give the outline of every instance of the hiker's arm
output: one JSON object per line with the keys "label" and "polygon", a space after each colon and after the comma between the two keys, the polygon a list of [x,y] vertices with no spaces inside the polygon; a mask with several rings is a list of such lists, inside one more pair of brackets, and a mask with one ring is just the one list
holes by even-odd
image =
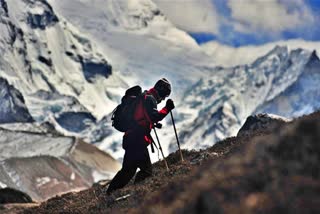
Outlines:
{"label": "hiker's arm", "polygon": [[159,112],[157,109],[157,105],[155,99],[148,97],[147,98],[145,101],[146,110],[149,116],[151,121],[155,123],[163,119],[169,112],[167,108],[166,107],[162,108]]}

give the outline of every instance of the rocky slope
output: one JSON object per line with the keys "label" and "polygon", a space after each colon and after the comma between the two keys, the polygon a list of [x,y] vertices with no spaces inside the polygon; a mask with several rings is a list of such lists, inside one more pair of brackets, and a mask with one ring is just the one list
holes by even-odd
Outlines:
{"label": "rocky slope", "polygon": [[28,110],[27,106],[25,105],[25,101],[21,93],[14,87],[8,83],[8,81],[0,77],[0,123],[4,123],[25,122],[32,122],[34,121]]}
{"label": "rocky slope", "polygon": [[65,192],[87,188],[100,179],[110,179],[120,167],[120,164],[109,155],[101,151],[97,148],[78,139],[51,134],[37,133],[26,131],[11,131],[0,128],[1,137],[0,138],[0,182],[2,187],[9,187],[17,189],[27,193],[35,200],[43,200]]}
{"label": "rocky slope", "polygon": [[284,124],[280,124],[268,129],[256,130],[250,134],[226,139],[205,150],[197,151],[184,151],[185,162],[181,163],[177,152],[167,157],[171,171],[166,173],[163,162],[154,163],[155,175],[138,185],[131,184],[107,197],[104,186],[95,186],[87,190],[77,193],[70,193],[48,200],[36,208],[20,210],[24,213],[57,213],[61,212],[72,213],[103,213],[107,212],[158,213],[233,213],[237,212],[248,213],[316,213],[320,212],[319,175],[320,152],[318,143],[320,140],[320,113],[317,112]]}

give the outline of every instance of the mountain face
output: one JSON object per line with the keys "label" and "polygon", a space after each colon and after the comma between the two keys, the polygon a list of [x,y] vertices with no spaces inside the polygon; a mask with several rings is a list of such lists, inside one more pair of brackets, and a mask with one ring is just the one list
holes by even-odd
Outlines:
{"label": "mountain face", "polygon": [[[217,69],[214,76],[202,79],[187,92],[183,100],[186,113],[182,113],[179,117],[186,118],[192,122],[188,123],[181,122],[180,127],[182,131],[180,135],[181,141],[185,144],[187,148],[196,148],[208,146],[217,141],[236,134],[247,115],[254,113],[262,113],[266,112],[280,115],[288,117],[297,116],[314,111],[315,109],[319,108],[319,94],[317,84],[319,82],[320,68],[320,61],[315,52],[310,52],[302,49],[298,49],[290,51],[285,47],[277,46],[266,55],[258,59],[250,65],[238,66],[226,69],[222,68]],[[195,108],[199,111],[190,114],[187,109]]]}
{"label": "mountain face", "polygon": [[[160,77],[167,77],[172,84],[172,95],[177,107],[173,112],[182,143],[185,148],[202,148],[226,137],[236,134],[241,125],[249,114],[264,112],[278,114],[289,117],[303,114],[319,107],[316,88],[318,61],[316,54],[304,49],[290,49],[285,46],[277,46],[271,50],[263,49],[265,54],[248,64],[229,67],[221,67],[216,53],[211,53],[198,45],[187,33],[177,28],[151,0],[70,0],[66,1],[50,0],[0,0],[0,49],[3,54],[0,57],[0,77],[5,79],[19,91],[32,118],[39,124],[44,123],[62,135],[80,138],[95,144],[119,158],[124,154],[121,147],[122,134],[112,129],[110,121],[110,113],[119,102],[126,88],[138,84],[145,89],[151,88]],[[176,149],[174,133],[170,119],[163,121],[164,127],[159,133],[165,153]],[[250,55],[254,55],[259,51],[252,51]],[[231,62],[233,55],[228,55]]]}
{"label": "mountain face", "polygon": [[0,78],[0,123],[26,122],[32,122],[34,121],[28,110],[28,108],[26,107],[24,99],[21,93],[11,85],[10,86],[6,79]]}
{"label": "mountain face", "polygon": [[[121,133],[115,133],[108,120],[108,115],[116,105],[126,88],[133,84],[140,84],[146,89],[151,88],[158,78],[165,76],[170,79],[176,92],[175,99],[178,100],[185,89],[209,72],[210,68],[214,66],[211,58],[207,56],[188,34],[178,29],[166,18],[152,1],[148,0],[107,1],[77,0],[64,1],[2,0],[1,25],[0,47],[4,53],[0,58],[0,75],[17,88],[23,96],[27,107],[32,117],[39,123],[47,122],[63,135],[80,137],[93,143],[99,143],[102,148],[113,152],[120,150]],[[74,128],[75,123],[80,126]]]}
{"label": "mountain face", "polygon": [[271,100],[258,107],[257,112],[268,112],[280,115],[287,117],[298,116],[305,114],[311,113],[315,111],[320,108],[320,94],[319,90],[320,74],[320,61],[314,50],[310,56],[305,66],[303,72],[299,76],[297,80],[287,88],[281,92],[278,96]]}
{"label": "mountain face", "polygon": [[25,131],[11,131],[1,128],[0,131],[1,136],[0,139],[0,176],[1,186],[15,188],[27,193],[35,200],[42,200],[47,199],[63,192],[82,189],[90,187],[93,183],[103,179],[111,179],[120,167],[120,164],[109,155],[101,151],[95,147],[80,140],[74,138],[45,134],[36,133]]}
{"label": "mountain face", "polygon": [[[121,88],[123,82],[119,76],[113,72],[112,67],[104,55],[99,52],[94,44],[89,39],[85,37],[73,26],[65,21],[62,17],[58,17],[52,7],[47,1],[29,0],[13,0],[11,1],[1,0],[0,27],[1,31],[0,42],[0,47],[2,55],[0,57],[0,68],[1,72],[0,76],[16,87],[22,94],[29,109],[37,105],[37,111],[30,111],[31,115],[38,121],[45,119],[42,115],[54,115],[55,111],[50,113],[46,110],[51,106],[47,102],[56,102],[46,95],[47,99],[37,96],[42,91],[52,94],[57,94],[64,98],[72,97],[85,108],[94,113],[96,117],[101,117],[112,109],[113,102],[111,99],[115,96],[104,96],[107,94],[113,94],[108,90],[115,85]],[[57,108],[71,108],[76,112],[77,106],[66,106],[62,104]]]}
{"label": "mountain face", "polygon": [[191,84],[193,84],[207,72],[207,68],[214,66],[212,58],[205,54],[192,38],[187,33],[176,28],[163,14],[152,0],[127,0],[121,1],[113,0],[109,1],[99,0],[74,0],[66,1],[50,0],[52,7],[56,10],[59,17],[63,17],[70,23],[87,34],[89,38],[96,42],[99,46],[101,50],[111,61],[113,69],[119,72],[130,85],[138,84],[147,89],[154,85],[157,80],[164,76],[171,80],[176,98]]}

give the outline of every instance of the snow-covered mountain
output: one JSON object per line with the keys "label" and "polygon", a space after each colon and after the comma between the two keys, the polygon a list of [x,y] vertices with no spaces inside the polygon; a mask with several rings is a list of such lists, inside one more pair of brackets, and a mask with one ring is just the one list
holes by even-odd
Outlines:
{"label": "snow-covered mountain", "polygon": [[320,42],[307,41],[299,39],[293,39],[291,40],[286,40],[268,43],[261,45],[255,45],[243,46],[236,48],[221,44],[215,41],[205,43],[201,45],[204,51],[215,59],[217,66],[229,67],[233,67],[239,65],[251,64],[259,57],[266,55],[269,52],[276,46],[287,46],[291,50],[302,48],[311,51],[315,50],[320,54]]}
{"label": "snow-covered mountain", "polygon": [[268,112],[280,115],[287,117],[296,117],[313,112],[320,109],[320,92],[319,88],[320,78],[320,61],[315,51],[313,51],[310,56],[302,71],[296,81],[289,86],[273,99],[268,101],[262,105],[257,108],[256,112]]}
{"label": "snow-covered mountain", "polygon": [[[1,0],[1,45],[4,55],[0,56],[1,76],[6,79],[21,92],[31,115],[37,122],[49,121],[59,132],[65,135],[81,137],[92,142],[101,141],[112,132],[106,116],[116,105],[125,89],[130,85],[139,84],[146,88],[151,87],[159,77],[165,76],[173,82],[174,97],[177,100],[186,88],[208,73],[208,67],[214,67],[212,60],[196,43],[188,34],[176,28],[162,13],[151,0],[106,1],[96,0],[47,1],[25,0],[21,1],[15,0],[11,1]],[[119,144],[121,133],[110,136],[107,142],[112,141],[112,148]],[[73,126],[79,123],[78,128]]]}
{"label": "snow-covered mountain", "polygon": [[[267,54],[255,60],[252,64],[227,68],[226,69],[219,67],[213,71],[216,74],[201,80],[187,91],[183,99],[185,103],[180,107],[185,109],[185,113],[181,113],[180,117],[185,119],[178,125],[182,131],[180,136],[181,140],[185,147],[190,148],[200,148],[208,146],[217,141],[223,139],[228,136],[234,136],[241,126],[248,115],[266,112],[288,117],[298,116],[312,112],[320,108],[319,101],[320,61],[315,51],[311,52],[303,49],[290,50],[286,47],[277,46]],[[197,109],[197,111],[192,112],[188,109]]]}
{"label": "snow-covered mountain", "polygon": [[1,49],[3,53],[0,59],[1,76],[20,91],[24,98],[27,106],[32,117],[39,122],[51,120],[54,124],[63,112],[86,112],[99,120],[113,110],[125,89],[131,85],[138,83],[146,88],[151,87],[159,77],[165,76],[173,82],[174,96],[177,100],[185,89],[207,73],[208,67],[213,67],[212,59],[208,57],[188,34],[176,28],[161,12],[151,0],[110,1],[92,0],[49,1],[25,0],[21,1],[15,0],[10,1],[1,0]]}
{"label": "snow-covered mountain", "polygon": [[[112,88],[117,87],[126,86],[121,78],[113,71],[112,67],[108,62],[105,56],[101,54],[95,44],[93,43],[62,17],[58,17],[51,6],[46,1],[30,0],[1,0],[0,17],[0,29],[1,33],[0,40],[0,47],[1,51],[0,62],[1,77],[5,79],[20,91],[24,98],[32,116],[37,121],[45,119],[56,112],[47,112],[47,108],[70,109],[76,112],[79,108],[78,103],[99,117],[111,111],[115,103],[111,100],[118,96],[112,92]],[[67,97],[73,97],[74,100],[78,100],[77,104],[73,105],[67,104],[57,106],[56,96]],[[42,96],[41,91],[50,92],[49,96]],[[49,103],[52,101],[56,106],[52,107]]]}
{"label": "snow-covered mountain", "polygon": [[58,14],[88,35],[88,37],[97,43],[104,54],[108,56],[112,65],[115,70],[119,70],[121,74],[130,85],[139,84],[146,88],[150,87],[161,77],[165,76],[173,82],[173,89],[177,98],[187,86],[196,82],[199,78],[204,76],[207,72],[206,68],[214,66],[213,59],[206,54],[186,32],[178,29],[164,16],[155,3],[150,0],[125,0],[121,1],[115,0],[106,1],[102,0],[72,0],[66,1],[50,0],[50,2]]}
{"label": "snow-covered mountain", "polygon": [[[284,110],[275,110],[276,100],[298,93],[301,99],[305,93],[314,94],[316,90],[315,86],[319,79],[308,81],[311,85],[305,86],[306,81],[303,77],[310,78],[307,69],[310,65],[309,61],[318,61],[312,51],[319,48],[318,43],[298,41],[278,42],[289,46],[278,46],[274,43],[258,47],[232,48],[212,43],[200,46],[185,32],[175,26],[176,20],[171,20],[165,16],[169,11],[161,11],[160,1],[144,0],[70,0],[66,1],[54,0],[0,0],[0,49],[3,54],[0,57],[0,77],[6,80],[21,93],[31,117],[39,124],[44,123],[57,132],[66,136],[74,136],[95,144],[119,159],[123,153],[121,146],[122,133],[117,132],[111,127],[109,114],[118,103],[125,89],[136,84],[148,90],[160,77],[166,77],[172,82],[173,90],[172,97],[175,101],[177,107],[174,112],[183,147],[192,148],[201,148],[212,144],[217,140],[235,134],[248,115],[261,111],[272,111],[283,115]],[[170,118],[168,118],[159,133],[165,152],[176,149]],[[300,115],[318,107],[317,94],[307,106],[290,104],[292,108],[286,116]],[[299,94],[301,87],[308,87]],[[317,74],[317,62],[313,73]]]}

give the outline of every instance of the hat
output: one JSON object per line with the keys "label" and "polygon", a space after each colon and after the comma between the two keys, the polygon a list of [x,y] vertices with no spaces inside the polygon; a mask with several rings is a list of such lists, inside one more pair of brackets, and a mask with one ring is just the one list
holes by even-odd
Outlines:
{"label": "hat", "polygon": [[171,86],[168,80],[164,78],[163,78],[159,80],[158,80],[155,85],[154,87],[155,89],[158,93],[160,97],[164,98],[169,96],[171,92]]}

